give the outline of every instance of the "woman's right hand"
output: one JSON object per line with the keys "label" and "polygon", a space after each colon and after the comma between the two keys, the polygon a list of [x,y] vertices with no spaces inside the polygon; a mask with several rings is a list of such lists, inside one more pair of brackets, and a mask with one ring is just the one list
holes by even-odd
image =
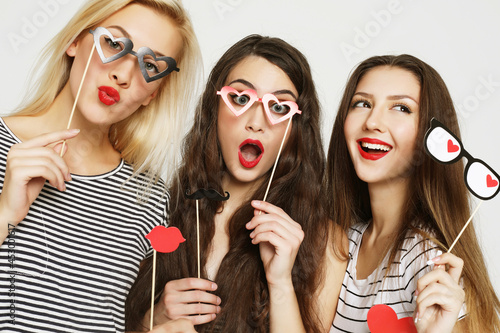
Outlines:
{"label": "woman's right hand", "polygon": [[53,186],[61,191],[65,190],[65,181],[71,180],[69,170],[65,162],[60,156],[60,152],[62,148],[62,140],[70,139],[76,136],[80,130],[65,130],[56,132],[46,133],[21,143],[15,144],[12,146],[7,156],[7,160],[5,177],[2,192],[0,196],[0,214],[3,223],[7,224],[16,225],[25,218],[33,201],[37,198],[46,180]]}
{"label": "woman's right hand", "polygon": [[155,305],[154,316],[154,321],[155,325],[162,324],[172,320],[183,318],[189,319],[193,325],[198,325],[207,323],[215,319],[216,315],[221,311],[220,307],[221,299],[217,296],[211,293],[217,289],[217,285],[213,282],[208,280],[195,278],[186,278],[182,279],[169,281],[164,288],[162,296],[159,302]]}

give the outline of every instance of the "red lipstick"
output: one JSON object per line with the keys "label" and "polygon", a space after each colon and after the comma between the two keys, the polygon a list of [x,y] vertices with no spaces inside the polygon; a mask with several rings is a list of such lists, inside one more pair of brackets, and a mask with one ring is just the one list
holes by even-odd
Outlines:
{"label": "red lipstick", "polygon": [[[385,142],[377,139],[369,138],[362,138],[357,141],[358,145],[358,149],[362,157],[369,160],[377,160],[383,157],[389,153],[392,148],[392,146]],[[385,150],[374,148],[369,148],[368,147],[369,151],[365,151],[366,148],[363,148],[361,144],[366,143],[374,145],[380,145],[384,146],[389,147],[389,150]]]}
{"label": "red lipstick", "polygon": [[99,92],[98,93],[99,100],[106,105],[110,106],[120,101],[120,96],[117,90],[111,87],[107,86],[102,86],[98,87]]}
{"label": "red lipstick", "polygon": [[261,142],[257,140],[247,139],[240,144],[238,154],[240,163],[246,168],[252,168],[256,166],[260,161],[262,157],[264,152],[264,148]]}

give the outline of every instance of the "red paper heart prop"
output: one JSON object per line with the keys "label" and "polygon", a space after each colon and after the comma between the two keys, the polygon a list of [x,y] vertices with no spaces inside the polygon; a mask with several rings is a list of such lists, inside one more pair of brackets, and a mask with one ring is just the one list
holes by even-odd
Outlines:
{"label": "red paper heart prop", "polygon": [[458,145],[454,145],[451,139],[449,139],[447,144],[448,152],[450,153],[457,152],[459,150],[459,146]]}
{"label": "red paper heart prop", "polygon": [[175,251],[178,248],[179,244],[185,241],[179,229],[175,227],[169,227],[167,228],[163,226],[157,226],[150,231],[145,237],[150,240],[152,246],[157,252],[167,253]]}
{"label": "red paper heart prop", "polygon": [[498,181],[493,179],[491,175],[488,174],[486,178],[487,187],[496,187],[498,185]]}
{"label": "red paper heart prop", "polygon": [[371,307],[368,313],[367,317],[368,327],[372,333],[417,333],[417,331],[412,317],[407,317],[399,319],[398,320],[397,315],[392,308],[384,304],[379,304]]}

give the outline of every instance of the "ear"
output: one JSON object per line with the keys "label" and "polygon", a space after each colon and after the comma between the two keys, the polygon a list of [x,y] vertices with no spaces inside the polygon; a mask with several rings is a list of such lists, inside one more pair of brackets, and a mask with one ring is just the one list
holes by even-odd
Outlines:
{"label": "ear", "polygon": [[76,56],[76,52],[78,44],[78,39],[75,39],[66,50],[66,54],[71,57],[75,57]]}
{"label": "ear", "polygon": [[151,95],[146,98],[146,99],[142,104],[143,106],[147,106],[156,96],[158,92],[159,88],[155,90]]}

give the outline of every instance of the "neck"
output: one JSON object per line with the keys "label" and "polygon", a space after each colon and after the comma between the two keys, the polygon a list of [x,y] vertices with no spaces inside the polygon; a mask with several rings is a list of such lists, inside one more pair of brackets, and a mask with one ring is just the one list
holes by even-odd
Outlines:
{"label": "neck", "polygon": [[[77,108],[76,108],[69,128],[76,128],[80,129],[80,133],[74,138],[65,142],[68,148],[64,156],[64,159],[68,166],[71,173],[85,175],[90,175],[103,173],[111,170],[118,165],[120,158],[120,154],[114,149],[109,140],[109,126],[98,126],[87,121]],[[28,116],[26,122],[28,130],[21,133],[20,137],[23,141],[44,133],[63,130],[67,128],[70,115],[73,107],[74,99],[71,93],[69,83],[67,83],[48,109],[33,116]]]}
{"label": "neck", "polygon": [[[223,191],[226,191],[230,193],[230,199],[226,202],[224,210],[231,216],[238,207],[240,207],[242,203],[250,199],[249,194],[254,192],[262,182],[261,180],[257,180],[252,182],[239,182],[233,177],[227,173],[225,173],[222,180]],[[262,200],[262,198],[254,198],[257,199]]]}
{"label": "neck", "polygon": [[397,231],[401,223],[401,220],[407,199],[408,191],[408,179],[402,179],[400,180],[396,180],[389,183],[379,184],[368,184],[368,188],[369,192],[372,215],[372,222],[370,226],[370,233],[375,236],[387,236],[392,234]]}

